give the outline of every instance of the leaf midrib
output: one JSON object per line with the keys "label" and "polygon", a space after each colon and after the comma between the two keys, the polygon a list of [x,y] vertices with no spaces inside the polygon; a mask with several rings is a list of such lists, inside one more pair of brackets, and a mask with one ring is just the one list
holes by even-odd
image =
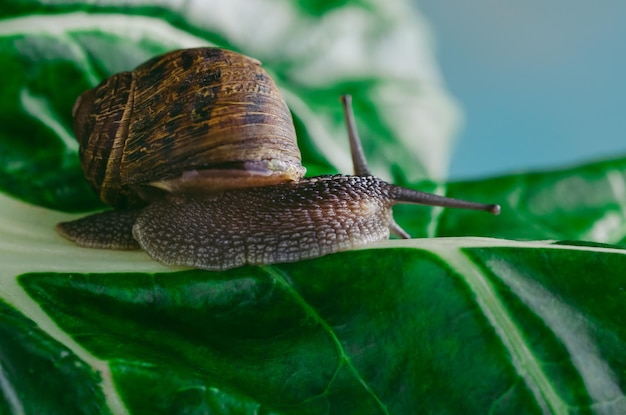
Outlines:
{"label": "leaf midrib", "polygon": [[536,398],[538,403],[549,413],[567,415],[568,411],[567,405],[554,389],[547,374],[543,371],[541,363],[532,352],[524,337],[493,288],[484,272],[459,249],[443,248],[439,247],[432,250],[439,256],[456,272],[461,276],[475,295],[477,304],[512,357],[512,363]]}

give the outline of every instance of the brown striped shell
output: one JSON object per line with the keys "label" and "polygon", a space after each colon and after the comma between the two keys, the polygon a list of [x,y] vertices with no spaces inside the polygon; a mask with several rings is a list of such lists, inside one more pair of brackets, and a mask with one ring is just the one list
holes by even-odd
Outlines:
{"label": "brown striped shell", "polygon": [[257,60],[216,47],[177,50],[149,60],[131,72],[123,72],[112,76],[79,97],[73,108],[75,134],[80,145],[80,159],[87,180],[105,203],[118,208],[142,205],[155,188],[174,193],[191,193],[245,187],[257,187],[299,180],[304,174],[291,115],[274,82]]}

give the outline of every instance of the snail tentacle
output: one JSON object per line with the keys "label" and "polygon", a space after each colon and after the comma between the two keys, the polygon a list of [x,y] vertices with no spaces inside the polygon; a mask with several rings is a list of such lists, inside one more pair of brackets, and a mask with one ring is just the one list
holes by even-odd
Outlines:
{"label": "snail tentacle", "polygon": [[495,215],[500,215],[500,205],[494,204],[485,204],[446,197],[394,185],[390,185],[392,188],[392,198],[394,204],[420,204],[425,205],[457,208],[486,211]]}
{"label": "snail tentacle", "polygon": [[360,138],[357,129],[352,106],[352,99],[351,95],[344,95],[340,97],[343,106],[345,119],[349,140],[353,165],[354,174],[358,176],[370,176],[372,175],[369,169]]}

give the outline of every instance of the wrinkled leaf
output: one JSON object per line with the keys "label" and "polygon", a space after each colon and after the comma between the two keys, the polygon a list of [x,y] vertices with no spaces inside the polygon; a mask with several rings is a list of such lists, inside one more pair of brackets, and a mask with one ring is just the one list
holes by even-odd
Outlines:
{"label": "wrinkled leaf", "polygon": [[421,212],[430,212],[430,215],[419,214],[419,208],[408,206],[399,206],[395,209],[398,222],[415,236],[484,236],[528,240],[554,239],[559,240],[578,240],[621,245],[626,244],[626,157],[599,162],[595,162],[566,169],[510,175],[478,181],[464,181],[443,186],[421,185],[421,190],[440,192],[448,196],[463,199],[497,203],[502,204],[502,214],[496,218],[486,215],[478,215],[474,212],[449,209],[437,209],[423,208]]}
{"label": "wrinkled leaf", "polygon": [[[352,171],[339,95],[353,93],[357,118],[373,171],[383,177],[400,181],[429,177],[442,177],[445,173],[455,115],[454,108],[442,90],[419,28],[406,6],[399,2],[377,7],[357,3],[341,8],[343,1],[321,9],[316,2],[304,2],[297,7],[289,1],[271,2],[266,0],[245,4],[197,1],[187,2],[184,7],[166,1],[153,8],[127,2],[116,8],[117,2],[99,2],[90,6],[71,1],[40,4],[35,15],[32,3],[15,4],[9,8],[9,15],[0,21],[0,56],[6,64],[0,90],[0,189],[24,200],[66,211],[91,210],[100,205],[95,197],[87,198],[71,129],[71,109],[77,95],[114,73],[131,69],[151,57],[177,48],[215,45],[229,48],[260,59],[279,85],[294,116],[304,161],[311,175]],[[229,26],[233,13],[242,21]],[[259,15],[276,17],[259,20]]]}
{"label": "wrinkled leaf", "polygon": [[[14,337],[28,337],[30,348],[19,353],[28,356],[2,362],[5,380],[24,407],[31,404],[20,386],[34,382],[28,367],[38,360],[57,361],[59,357],[102,374],[103,407],[120,414],[122,404],[131,413],[202,413],[210,408],[221,408],[217,413],[249,413],[269,409],[285,414],[320,413],[511,413],[574,412],[620,413],[626,409],[622,391],[625,386],[626,361],[622,352],[626,334],[625,251],[613,248],[469,238],[420,239],[382,243],[365,250],[341,253],[299,263],[259,267],[245,267],[222,273],[183,270],[176,272],[153,263],[141,252],[111,252],[83,249],[66,244],[42,224],[63,219],[64,215],[3,199],[3,216],[14,219],[1,221],[2,245],[2,262],[10,265],[2,271],[0,290],[8,303],[0,325]],[[68,386],[67,392],[80,401],[83,383],[73,380],[78,374],[41,364],[36,366],[37,379],[53,377]],[[29,264],[30,247],[38,250],[38,265]],[[52,408],[63,404],[52,399],[44,402]]]}

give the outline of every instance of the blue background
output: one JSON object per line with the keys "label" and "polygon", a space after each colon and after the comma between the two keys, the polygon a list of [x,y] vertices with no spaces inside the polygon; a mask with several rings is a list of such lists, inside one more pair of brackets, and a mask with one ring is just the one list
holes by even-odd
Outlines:
{"label": "blue background", "polygon": [[450,166],[450,177],[454,179],[479,177],[519,171],[567,167],[573,164],[626,154],[626,0],[602,0],[594,2],[574,0],[527,0],[519,1],[485,0],[417,0],[416,5],[430,23],[434,38],[437,59],[450,92],[459,101],[464,117]]}

